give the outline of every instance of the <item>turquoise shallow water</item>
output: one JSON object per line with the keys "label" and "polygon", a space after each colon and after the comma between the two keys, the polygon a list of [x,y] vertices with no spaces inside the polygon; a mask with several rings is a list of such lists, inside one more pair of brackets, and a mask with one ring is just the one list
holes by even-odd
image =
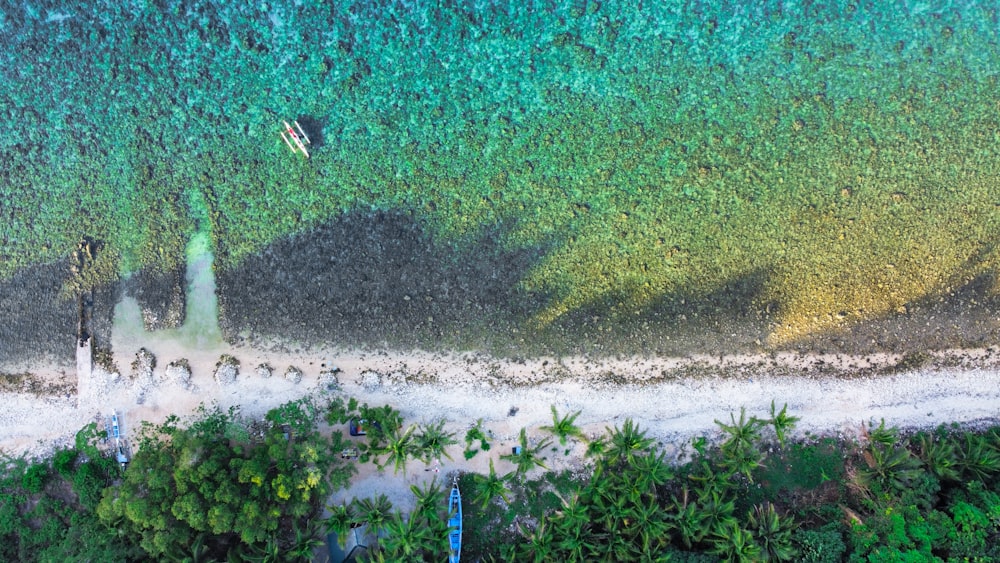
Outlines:
{"label": "turquoise shallow water", "polygon": [[[0,108],[14,129],[1,140],[0,276],[65,256],[83,233],[108,243],[103,263],[86,283],[101,283],[143,267],[169,270],[183,267],[184,247],[200,221],[210,221],[219,268],[241,268],[279,241],[343,219],[384,211],[409,217],[435,248],[451,248],[457,262],[487,253],[538,253],[510,287],[520,328],[540,332],[591,317],[625,319],[696,303],[705,311],[736,308],[763,315],[767,340],[775,344],[905,313],[975,282],[983,299],[993,294],[997,208],[997,13],[991,3],[736,3],[583,1],[563,3],[282,2],[250,7],[215,3],[75,2],[5,7],[0,18],[3,65]],[[298,119],[314,141],[309,161],[290,153],[278,134],[282,119]]]}
{"label": "turquoise shallow water", "polygon": [[183,324],[175,329],[145,331],[140,304],[133,298],[127,297],[115,306],[113,331],[122,348],[129,349],[136,347],[168,343],[184,350],[212,350],[219,347],[223,342],[218,320],[218,308],[215,279],[212,269],[213,260],[208,233],[199,231],[187,245],[185,312]]}

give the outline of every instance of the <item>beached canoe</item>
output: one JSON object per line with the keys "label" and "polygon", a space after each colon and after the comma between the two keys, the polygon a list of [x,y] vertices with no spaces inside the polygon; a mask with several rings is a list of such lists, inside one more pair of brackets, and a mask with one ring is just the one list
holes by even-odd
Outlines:
{"label": "beached canoe", "polygon": [[449,541],[450,545],[449,558],[449,563],[459,563],[460,559],[462,532],[462,515],[461,498],[456,476],[449,498]]}

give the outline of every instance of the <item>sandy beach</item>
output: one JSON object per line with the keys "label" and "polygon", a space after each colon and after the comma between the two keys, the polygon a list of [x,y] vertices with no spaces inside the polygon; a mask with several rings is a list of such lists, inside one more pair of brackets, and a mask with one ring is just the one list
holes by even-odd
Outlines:
{"label": "sandy beach", "polygon": [[[496,459],[513,445],[522,426],[530,437],[544,437],[540,427],[551,423],[552,404],[562,413],[582,411],[577,423],[592,436],[631,417],[672,456],[683,456],[693,437],[720,435],[715,422],[744,406],[749,414],[764,417],[772,400],[802,418],[796,435],[857,436],[863,423],[885,419],[888,424],[906,428],[924,428],[952,422],[973,425],[996,420],[1000,405],[1000,361],[994,349],[944,351],[929,355],[918,369],[906,370],[906,358],[891,355],[857,356],[786,353],[713,357],[593,359],[581,357],[504,360],[477,353],[460,354],[319,349],[298,352],[277,346],[270,350],[231,346],[220,341],[198,344],[170,334],[114,341],[116,374],[95,366],[77,382],[72,370],[24,366],[34,390],[6,390],[0,397],[5,407],[0,415],[0,448],[8,455],[46,456],[72,443],[75,432],[115,410],[123,417],[125,434],[134,436],[142,421],[160,423],[170,415],[189,416],[201,405],[236,406],[247,416],[258,417],[282,403],[312,394],[320,403],[337,394],[374,405],[388,404],[400,410],[407,424],[441,420],[460,437],[480,418],[496,438],[490,454]],[[486,471],[489,458],[485,453],[464,461],[460,446],[454,446],[438,472],[420,462],[411,462],[405,474],[379,473],[371,464],[363,465],[350,490],[337,493],[333,501],[385,492],[397,506],[406,507],[410,501],[409,484],[445,476],[454,471]],[[213,376],[220,355],[229,354],[241,363],[235,383],[219,384]],[[583,464],[581,447],[550,452],[549,467],[556,470]],[[167,378],[166,365],[184,358],[190,364],[191,378],[187,384]],[[132,367],[140,344],[156,358],[151,374]],[[330,391],[320,386],[320,375],[335,370],[339,391]],[[297,384],[283,377],[289,366],[301,369],[302,379]],[[254,372],[261,363],[272,367],[273,376],[264,379]],[[498,461],[498,471],[507,471],[506,462]]]}

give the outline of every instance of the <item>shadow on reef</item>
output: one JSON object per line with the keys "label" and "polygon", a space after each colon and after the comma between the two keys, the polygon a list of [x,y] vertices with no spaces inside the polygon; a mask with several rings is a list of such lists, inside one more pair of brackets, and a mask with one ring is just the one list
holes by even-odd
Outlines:
{"label": "shadow on reef", "polygon": [[[767,343],[769,335],[781,320],[780,303],[763,298],[768,279],[766,272],[757,272],[730,281],[709,294],[701,295],[679,293],[664,296],[638,312],[621,310],[614,299],[569,314],[546,330],[560,333],[556,339],[565,343],[573,352],[602,355],[647,354],[666,356],[684,356],[692,354],[716,355],[760,352],[772,349]],[[1000,297],[992,292],[996,284],[995,274],[983,274],[947,294],[930,296],[909,303],[900,311],[863,320],[835,330],[820,331],[777,347],[776,350],[795,350],[805,353],[841,353],[859,355],[887,352],[905,354],[947,349],[988,347],[1000,343]]]}
{"label": "shadow on reef", "polygon": [[[236,268],[217,272],[221,327],[227,340],[255,344],[274,341],[296,345],[331,344],[366,347],[422,348],[435,350],[476,349],[513,357],[559,354],[684,356],[694,354],[716,355],[766,351],[768,336],[780,321],[780,303],[765,300],[768,272],[755,272],[729,281],[708,294],[678,292],[662,296],[639,310],[625,310],[614,297],[568,313],[545,328],[534,328],[531,319],[546,306],[548,296],[520,291],[519,282],[544,255],[544,248],[509,252],[499,246],[504,228],[483,234],[463,251],[434,243],[416,222],[402,213],[350,213],[301,235],[279,240]],[[948,295],[931,297],[907,305],[906,311],[869,319],[835,331],[819,332],[779,348],[809,352],[862,354],[887,351],[903,353],[944,348],[988,346],[1000,341],[1000,322],[992,312],[1000,309],[1000,297],[991,294],[993,276],[980,276]]]}
{"label": "shadow on reef", "polygon": [[156,268],[144,268],[123,283],[123,291],[134,296],[141,308],[144,328],[148,331],[177,328],[183,324],[185,313],[185,288],[184,269],[179,267],[165,273]]}
{"label": "shadow on reef", "polygon": [[625,299],[610,298],[564,315],[544,331],[549,339],[563,342],[566,350],[572,353],[602,355],[636,354],[666,356],[684,356],[692,354],[708,354],[712,355],[759,351],[773,325],[778,310],[777,303],[765,303],[762,295],[768,280],[767,272],[758,271],[729,281],[707,294],[680,292],[664,295],[638,310],[618,305]]}
{"label": "shadow on reef", "polygon": [[4,316],[4,322],[0,324],[0,364],[15,365],[23,363],[42,362],[64,367],[75,365],[75,346],[82,306],[86,306],[92,311],[89,316],[89,331],[95,338],[96,345],[107,347],[110,342],[113,310],[119,296],[118,283],[97,287],[82,300],[74,296],[66,296],[61,293],[63,285],[70,277],[70,259],[54,263],[29,267],[0,282],[0,309]]}
{"label": "shadow on reef", "polygon": [[788,347],[809,351],[846,352],[861,354],[884,352],[907,353],[954,348],[972,348],[993,346],[1000,342],[1000,318],[996,315],[1000,308],[1000,297],[992,291],[997,281],[994,272],[977,276],[948,294],[929,296],[909,303],[899,312],[854,324],[843,329],[818,333],[792,343]]}
{"label": "shadow on reef", "polygon": [[520,291],[517,284],[544,253],[536,249],[509,251],[500,248],[503,227],[487,232],[461,250],[435,243],[412,218],[400,213],[353,213],[341,216],[306,233],[279,240],[233,269],[219,269],[216,280],[220,304],[220,325],[227,340],[252,343],[276,338],[284,342],[357,346],[417,347],[429,349],[483,349],[498,352],[511,351],[511,336],[542,303],[541,297]]}

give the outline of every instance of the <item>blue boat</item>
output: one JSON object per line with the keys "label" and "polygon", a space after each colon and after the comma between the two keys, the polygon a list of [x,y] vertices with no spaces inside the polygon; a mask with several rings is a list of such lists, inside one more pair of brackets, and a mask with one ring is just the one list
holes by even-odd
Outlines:
{"label": "blue boat", "polygon": [[462,531],[462,515],[461,498],[456,477],[453,482],[453,486],[449,498],[449,517],[448,524],[450,529],[449,534],[449,542],[450,546],[449,557],[449,563],[459,563],[460,559]]}
{"label": "blue boat", "polygon": [[111,423],[112,437],[116,440],[120,438],[120,430],[118,417],[116,412],[112,411],[111,419]]}

